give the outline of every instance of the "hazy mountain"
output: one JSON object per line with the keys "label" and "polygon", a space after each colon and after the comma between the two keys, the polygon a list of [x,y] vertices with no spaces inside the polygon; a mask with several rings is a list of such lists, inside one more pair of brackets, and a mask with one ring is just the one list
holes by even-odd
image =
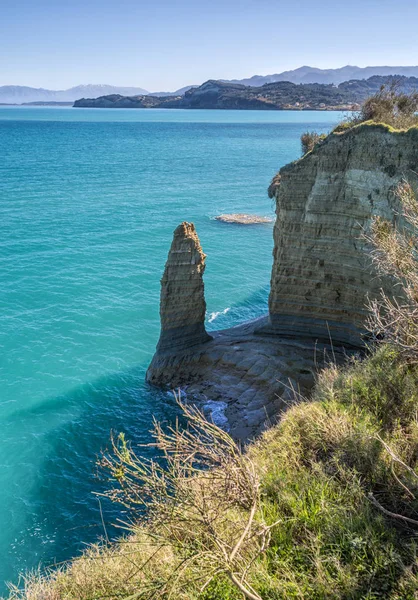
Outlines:
{"label": "hazy mountain", "polygon": [[126,96],[148,94],[147,90],[137,87],[123,87],[107,85],[94,85],[81,85],[65,90],[51,90],[40,88],[35,88],[24,86],[0,86],[0,104],[19,104],[31,102],[73,102],[78,99],[84,97],[91,97],[93,98],[105,95],[114,94],[119,94]]}
{"label": "hazy mountain", "polygon": [[[231,84],[239,84],[252,87],[260,87],[266,84],[281,82],[290,82],[296,84],[313,84],[313,83],[338,85],[342,83],[354,80],[359,81],[368,79],[375,76],[387,77],[393,75],[409,77],[418,77],[418,66],[374,66],[361,68],[347,65],[347,66],[335,69],[322,69],[305,66],[292,70],[265,76],[256,75],[252,77],[240,80],[219,80]],[[186,86],[173,92],[155,92],[151,93],[140,87],[125,87],[106,85],[81,85],[69,89],[59,91],[21,86],[0,86],[0,104],[19,104],[35,102],[73,102],[82,98],[88,98],[92,99],[112,95],[119,95],[124,97],[146,95],[160,97],[181,96],[199,86]]]}
{"label": "hazy mountain", "polygon": [[335,69],[320,69],[307,66],[304,66],[297,69],[283,72],[282,73],[263,76],[256,75],[250,78],[239,80],[230,80],[231,83],[237,83],[257,87],[270,83],[282,81],[288,81],[298,84],[318,83],[327,84],[333,84],[337,85],[348,80],[358,80],[367,79],[373,76],[378,76],[401,75],[408,77],[418,77],[418,66],[399,66],[392,67],[388,66],[366,67],[362,68],[355,66],[348,66]]}
{"label": "hazy mountain", "polygon": [[197,85],[193,85],[191,86],[186,86],[177,90],[173,92],[153,92],[149,94],[151,96],[162,97],[177,96],[184,95],[185,92],[198,87]]}

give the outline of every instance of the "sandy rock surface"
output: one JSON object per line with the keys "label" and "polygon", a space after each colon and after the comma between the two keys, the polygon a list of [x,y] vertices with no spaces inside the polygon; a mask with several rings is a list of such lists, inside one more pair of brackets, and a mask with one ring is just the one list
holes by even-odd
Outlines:
{"label": "sandy rock surface", "polygon": [[269,223],[273,222],[273,219],[269,217],[253,215],[254,214],[235,213],[230,214],[221,214],[214,219],[227,223],[240,224],[245,225],[262,224]]}

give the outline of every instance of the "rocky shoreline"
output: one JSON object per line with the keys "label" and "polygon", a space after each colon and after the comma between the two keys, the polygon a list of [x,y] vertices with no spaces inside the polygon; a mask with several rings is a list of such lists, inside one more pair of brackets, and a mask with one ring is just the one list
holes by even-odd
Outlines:
{"label": "rocky shoreline", "polygon": [[363,351],[365,335],[366,300],[378,297],[382,288],[391,296],[395,293],[391,280],[379,277],[367,253],[367,241],[363,235],[376,215],[393,222],[399,221],[399,207],[394,193],[398,184],[407,176],[416,182],[418,169],[418,128],[400,132],[383,125],[363,124],[345,132],[332,134],[319,146],[299,160],[281,169],[270,190],[276,201],[273,261],[268,316],[227,330],[207,333],[205,329],[204,268],[206,259],[193,225],[185,222],[176,229],[162,281],[160,313],[162,326],[160,341],[147,373],[147,380],[150,384],[171,389],[182,388],[190,398],[201,403],[221,401],[225,403],[225,413],[232,436],[241,440],[251,439],[276,420],[287,406],[309,393],[318,371],[331,360],[339,364],[348,356]]}
{"label": "rocky shoreline", "polygon": [[148,382],[172,390],[180,389],[188,400],[196,404],[209,414],[220,404],[226,427],[233,438],[245,442],[254,438],[277,421],[278,416],[290,405],[308,396],[314,384],[316,373],[331,362],[341,363],[355,352],[333,347],[331,343],[316,342],[310,339],[277,339],[269,335],[263,335],[258,332],[268,323],[268,315],[236,327],[212,333],[212,339],[179,352],[167,352],[155,358],[148,372]]}

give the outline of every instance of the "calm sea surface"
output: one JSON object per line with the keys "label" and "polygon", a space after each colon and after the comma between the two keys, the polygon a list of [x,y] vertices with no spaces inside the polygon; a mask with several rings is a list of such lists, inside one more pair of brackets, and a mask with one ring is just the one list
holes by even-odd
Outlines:
{"label": "calm sea surface", "polygon": [[[281,166],[300,155],[299,135],[307,129],[327,132],[343,116],[339,113],[293,112],[127,110],[0,107],[0,425],[0,594],[4,592],[3,580],[17,581],[19,571],[68,559],[103,534],[98,499],[92,492],[100,492],[106,484],[95,477],[95,457],[107,444],[111,430],[124,431],[135,444],[148,442],[152,416],[169,421],[175,412],[171,396],[149,389],[143,379],[159,336],[159,283],[174,229],[183,220],[194,221],[208,259],[205,276],[208,328],[223,328],[266,313],[272,246],[272,225],[243,228],[214,221],[214,216],[226,212],[249,212],[273,216],[273,208],[266,191],[271,178]],[[117,508],[101,502],[110,536],[116,533],[112,525],[120,514]]]}

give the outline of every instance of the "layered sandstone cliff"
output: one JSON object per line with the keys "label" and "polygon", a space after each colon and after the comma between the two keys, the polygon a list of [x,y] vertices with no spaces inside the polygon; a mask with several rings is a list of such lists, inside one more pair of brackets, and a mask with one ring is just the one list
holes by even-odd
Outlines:
{"label": "layered sandstone cliff", "polygon": [[207,333],[204,325],[206,309],[203,278],[206,256],[203,252],[194,225],[188,222],[184,222],[176,228],[161,282],[160,311],[161,331],[156,354],[148,372],[148,380],[156,384],[160,383],[160,375],[156,373],[164,369],[167,355],[175,355],[184,350],[208,342],[211,338]]}
{"label": "layered sandstone cliff", "polygon": [[403,178],[414,180],[418,171],[418,129],[412,129],[406,132],[396,132],[383,125],[364,124],[340,134],[332,134],[312,152],[295,162],[281,169],[280,176],[272,186],[277,205],[277,218],[274,231],[274,255],[269,303],[269,331],[278,335],[330,339],[338,343],[359,345],[364,331],[367,298],[377,296],[382,285],[390,293],[391,281],[381,281],[372,267],[363,232],[367,230],[373,217],[379,215],[391,221],[396,220],[399,207],[395,193],[396,187]]}
{"label": "layered sandstone cliff", "polygon": [[400,216],[396,187],[404,178],[416,183],[418,170],[418,128],[398,133],[383,125],[364,124],[342,133],[334,133],[303,158],[283,168],[273,181],[269,191],[277,203],[269,311],[265,318],[228,330],[214,332],[211,340],[204,328],[205,307],[202,278],[205,261],[194,227],[184,222],[176,231],[162,282],[161,305],[161,338],[147,374],[149,383],[171,387],[183,386],[193,398],[204,401],[222,399],[227,405],[225,414],[231,424],[231,431],[235,437],[248,438],[260,431],[277,416],[290,401],[308,392],[313,383],[315,370],[331,356],[338,361],[362,346],[367,299],[379,295],[382,286],[387,293],[396,293],[389,279],[381,280],[373,268],[364,235],[375,215],[395,222]]}

